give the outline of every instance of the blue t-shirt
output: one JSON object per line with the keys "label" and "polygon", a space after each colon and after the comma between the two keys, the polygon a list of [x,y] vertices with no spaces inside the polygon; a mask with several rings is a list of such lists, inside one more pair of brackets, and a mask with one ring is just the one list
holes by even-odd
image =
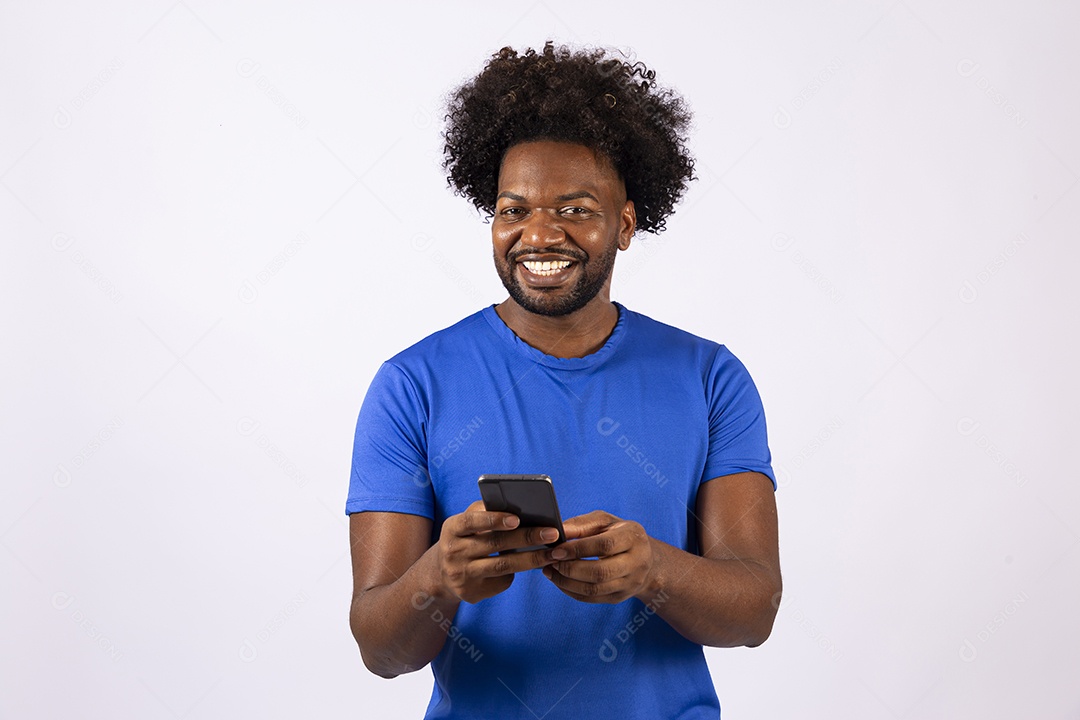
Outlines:
{"label": "blue t-shirt", "polygon": [[[420,515],[434,520],[433,543],[444,520],[480,498],[476,481],[481,474],[548,474],[552,479],[563,520],[598,509],[641,524],[651,536],[695,554],[698,550],[694,513],[699,484],[717,477],[748,471],[763,473],[774,482],[762,403],[744,365],[725,347],[635,313],[616,303],[620,317],[604,347],[583,358],[555,358],[520,341],[490,306],[408,348],[380,366],[359,413],[346,512],[385,511]],[[432,617],[449,630],[446,644],[431,664],[436,679],[426,718],[666,718],[718,718],[719,705],[701,646],[686,639],[636,598],[615,605],[581,603],[563,594],[537,570],[518,573],[508,591],[474,604],[462,602],[454,618]]]}

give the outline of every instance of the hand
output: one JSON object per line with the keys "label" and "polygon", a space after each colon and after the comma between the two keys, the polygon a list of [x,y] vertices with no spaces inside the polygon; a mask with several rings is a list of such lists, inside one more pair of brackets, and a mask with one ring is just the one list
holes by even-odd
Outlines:
{"label": "hand", "polygon": [[520,520],[512,513],[486,511],[482,501],[476,501],[462,513],[448,517],[443,524],[437,547],[442,583],[449,593],[463,601],[475,603],[504,591],[510,586],[516,572],[540,567],[553,562],[548,556],[546,548],[534,551],[493,556],[497,552],[553,542],[559,536],[556,528],[518,528]]}
{"label": "hand", "polygon": [[555,562],[543,568],[543,574],[564,593],[577,600],[590,603],[619,603],[647,590],[652,579],[655,558],[650,537],[639,523],[622,519],[603,511],[593,512],[564,521],[564,533],[568,541],[546,553]]}

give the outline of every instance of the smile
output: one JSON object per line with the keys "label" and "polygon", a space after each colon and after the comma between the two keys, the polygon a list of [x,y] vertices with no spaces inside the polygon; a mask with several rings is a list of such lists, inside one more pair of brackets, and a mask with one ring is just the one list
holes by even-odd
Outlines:
{"label": "smile", "polygon": [[535,275],[542,276],[548,276],[556,274],[570,266],[573,261],[565,260],[559,261],[523,261],[522,263],[529,272]]}

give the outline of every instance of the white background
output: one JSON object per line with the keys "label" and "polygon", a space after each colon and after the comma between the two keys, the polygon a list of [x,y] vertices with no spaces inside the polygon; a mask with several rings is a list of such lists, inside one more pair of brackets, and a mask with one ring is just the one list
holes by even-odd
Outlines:
{"label": "white background", "polygon": [[759,648],[706,650],[726,718],[1077,718],[1080,629],[1075,617],[1080,579],[1080,491],[1069,445],[1077,436],[1076,326],[1080,156],[1080,13],[1068,3],[882,1],[697,5],[663,2],[323,5],[168,1],[60,5],[7,1],[0,12],[0,165],[3,483],[0,492],[3,658],[0,662],[0,716],[45,718],[420,717],[431,687],[429,670],[385,682],[364,670],[346,622],[351,586],[344,505],[356,413],[377,364],[400,349],[505,296],[491,265],[488,228],[464,200],[451,196],[439,167],[441,98],[502,45],[540,46],[546,38],[631,49],[689,100],[697,116],[692,138],[699,177],[662,236],[640,236],[616,266],[613,297],[639,312],[727,344],[749,368],[764,398],[777,474],[785,596],[771,640]]}

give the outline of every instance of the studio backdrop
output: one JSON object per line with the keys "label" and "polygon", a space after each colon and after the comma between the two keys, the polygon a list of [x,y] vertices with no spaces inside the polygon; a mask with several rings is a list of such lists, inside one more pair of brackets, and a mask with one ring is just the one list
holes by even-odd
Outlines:
{"label": "studio backdrop", "polygon": [[490,228],[466,200],[452,196],[441,168],[442,99],[502,46],[541,47],[545,41],[616,48],[683,94],[695,117],[690,139],[698,176],[661,235],[638,234],[614,267],[612,298],[634,310],[726,345],[747,365],[763,398],[776,474],[784,593],[771,639],[756,649],[705,649],[725,718],[1077,718],[1080,626],[1072,617],[1080,595],[1080,489],[1071,446],[1077,435],[1077,284],[1080,164],[1080,11],[1068,3],[879,1],[692,3],[219,3],[165,0],[148,3],[6,3],[0,11],[0,293],[3,477],[0,493],[0,583],[6,653],[0,661],[0,716],[14,718],[420,718],[431,690],[429,668],[386,682],[365,670],[348,626],[351,580],[345,502],[357,411],[379,363],[416,341],[506,296],[492,266]]}

